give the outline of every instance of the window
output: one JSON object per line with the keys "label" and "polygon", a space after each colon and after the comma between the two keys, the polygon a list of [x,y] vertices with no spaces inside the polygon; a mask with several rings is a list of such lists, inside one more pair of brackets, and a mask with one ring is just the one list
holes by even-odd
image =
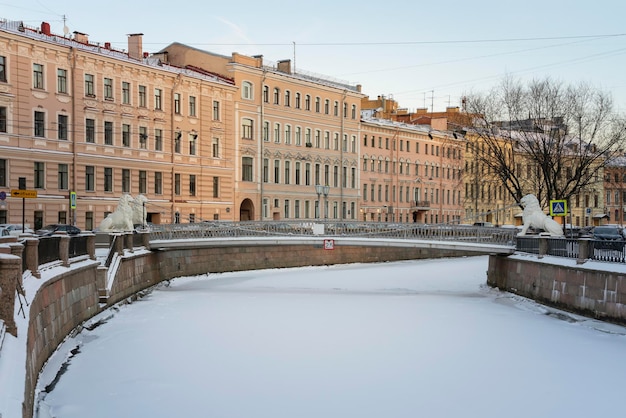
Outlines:
{"label": "window", "polygon": [[175,173],[174,178],[174,192],[177,196],[181,194],[181,178],[179,173]]}
{"label": "window", "polygon": [[105,100],[113,100],[113,80],[110,78],[104,78],[104,96]]}
{"label": "window", "polygon": [[285,161],[284,174],[284,184],[290,184],[290,161]]}
{"label": "window", "polygon": [[333,110],[333,114],[334,116],[338,116],[339,109],[339,105],[338,101],[334,101]]}
{"label": "window", "polygon": [[144,170],[140,170],[139,173],[139,182],[138,186],[139,190],[139,193],[145,194],[147,191],[147,172]]}
{"label": "window", "polygon": [[242,122],[242,139],[253,139],[253,120],[251,119],[243,119]]}
{"label": "window", "polygon": [[196,155],[197,141],[197,136],[199,136],[195,133],[193,133],[189,135],[189,154],[192,155]]}
{"label": "window", "polygon": [[181,97],[180,93],[175,93],[174,96],[174,113],[176,114],[180,114],[181,112]]}
{"label": "window", "polygon": [[248,82],[249,81],[244,81],[242,84],[242,91],[241,89],[242,97],[243,99],[252,100],[253,98],[253,88],[252,83]]}
{"label": "window", "polygon": [[264,103],[269,103],[269,86],[265,85],[263,88],[262,98]]}
{"label": "window", "polygon": [[189,192],[190,196],[195,196],[196,194],[196,176],[192,174],[193,175],[189,175]]}
{"label": "window", "polygon": [[105,145],[113,145],[113,122],[109,121],[105,121],[104,124],[104,141]]}
{"label": "window", "polygon": [[310,163],[306,163],[305,168],[305,184],[306,186],[310,186],[311,184],[311,165]]}
{"label": "window", "polygon": [[130,91],[130,83],[128,82],[122,82],[122,103],[125,104],[130,104],[130,96],[131,98]]}
{"label": "window", "polygon": [[300,185],[301,183],[301,164],[300,162],[296,162],[295,165],[295,183],[296,185]]}
{"label": "window", "polygon": [[34,187],[39,189],[43,189],[45,186],[45,164],[42,162],[34,162]]}
{"label": "window", "polygon": [[147,106],[146,97],[146,86],[140,85],[138,88],[138,97],[139,101],[138,106],[141,107],[145,107]]}
{"label": "window", "polygon": [[280,182],[280,160],[274,160],[274,183],[277,184]]}
{"label": "window", "polygon": [[57,69],[57,91],[58,93],[62,93],[64,94],[68,92],[67,87],[67,70],[65,69]]}
{"label": "window", "polygon": [[263,141],[268,142],[269,140],[269,122],[265,121],[263,124],[263,130],[262,134],[263,138]]}
{"label": "window", "polygon": [[125,193],[130,193],[130,169],[122,169],[122,192]]}
{"label": "window", "polygon": [[34,114],[34,136],[37,137],[45,137],[45,112],[35,111]]}
{"label": "window", "polygon": [[177,153],[181,153],[181,144],[182,132],[178,131],[176,133],[175,131],[174,142],[174,152]]}
{"label": "window", "polygon": [[147,127],[141,126],[139,128],[139,144],[141,149],[147,149],[148,134],[147,133]]}
{"label": "window", "polygon": [[213,138],[212,141],[212,157],[215,158],[219,158],[220,156],[220,142],[219,138]]}
{"label": "window", "polygon": [[7,160],[5,159],[0,159],[0,186],[2,187],[6,187],[7,185],[7,171],[8,173]]}
{"label": "window", "polygon": [[320,97],[316,97],[315,100],[315,112],[318,113],[320,112]]}
{"label": "window", "polygon": [[95,120],[93,119],[86,119],[85,122],[85,141],[91,143],[95,143]]}
{"label": "window", "polygon": [[61,140],[67,140],[68,138],[68,116],[64,115],[58,115],[57,120],[58,139]]}
{"label": "window", "polygon": [[33,64],[33,88],[38,89],[43,89],[44,87],[44,68],[42,64]]}
{"label": "window", "polygon": [[306,95],[305,98],[305,110],[310,111],[311,109],[311,97],[310,95]]}
{"label": "window", "polygon": [[91,74],[85,74],[85,95],[89,97],[95,97],[95,95],[94,76]]}
{"label": "window", "polygon": [[113,190],[113,169],[109,167],[105,167],[104,170],[104,191],[107,192],[112,192]]}
{"label": "window", "polygon": [[162,90],[157,88],[155,88],[154,93],[154,106],[155,110],[162,110]]}
{"label": "window", "polygon": [[125,147],[130,147],[130,135],[131,131],[130,126],[129,124],[123,124],[122,127],[122,145]]}
{"label": "window", "polygon": [[253,181],[253,161],[252,157],[242,157],[242,181]]}
{"label": "window", "polygon": [[213,103],[213,120],[219,121],[220,119],[220,102],[214,100]]}
{"label": "window", "polygon": [[163,175],[162,177],[162,172],[155,172],[154,183],[154,192],[157,196],[162,194],[162,182]]}
{"label": "window", "polygon": [[281,125],[278,123],[275,124],[274,133],[274,142],[276,143],[280,143]]}
{"label": "window", "polygon": [[189,96],[189,116],[195,117],[196,115],[196,97],[194,96]]}
{"label": "window", "polygon": [[354,103],[351,107],[351,117],[353,120],[356,119],[356,106]]}
{"label": "window", "polygon": [[58,189],[61,190],[68,190],[69,181],[69,177],[68,164],[58,164]]}
{"label": "window", "polygon": [[2,56],[0,56],[0,82],[6,82],[7,80],[6,61],[6,57]]}
{"label": "window", "polygon": [[215,176],[213,178],[213,188],[212,186],[213,192],[213,196],[214,198],[218,198],[219,196],[219,177]]}
{"label": "window", "polygon": [[269,181],[269,160],[266,158],[264,158],[263,161],[262,176],[262,180],[264,183],[268,183]]}
{"label": "window", "polygon": [[286,90],[284,94],[284,106],[289,107],[290,107],[290,91],[288,90]]}
{"label": "window", "polygon": [[95,189],[95,171],[94,166],[86,166],[85,169],[85,190],[88,191],[94,191]]}
{"label": "window", "polygon": [[291,144],[291,125],[285,125],[285,136],[284,141],[287,145]]}
{"label": "window", "polygon": [[301,107],[301,94],[298,92],[297,91],[295,98],[295,107],[298,109],[302,108]]}
{"label": "window", "polygon": [[300,146],[301,144],[302,132],[302,128],[298,126],[297,125],[295,132],[295,145]]}
{"label": "window", "polygon": [[279,103],[280,97],[280,91],[278,88],[274,88],[273,100],[273,104],[277,105],[281,103]]}
{"label": "window", "polygon": [[162,151],[163,149],[163,133],[162,129],[155,129],[154,133],[155,137],[155,150],[158,151]]}
{"label": "window", "polygon": [[0,107],[0,132],[6,133],[7,131],[7,107],[1,106]]}
{"label": "window", "polygon": [[324,104],[324,114],[328,115],[330,111],[330,103],[329,99],[325,99]]}

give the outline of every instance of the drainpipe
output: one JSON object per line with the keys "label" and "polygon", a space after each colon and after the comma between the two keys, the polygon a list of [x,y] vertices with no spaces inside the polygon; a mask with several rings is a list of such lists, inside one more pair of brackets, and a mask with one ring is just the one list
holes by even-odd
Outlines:
{"label": "drainpipe", "polygon": [[[171,209],[170,213],[171,219],[171,223],[174,223],[175,203],[175,141],[174,139],[176,134],[175,130],[174,113],[175,110],[174,105],[174,99],[175,93],[181,81],[181,74],[179,73],[176,78],[172,87],[170,108],[171,109],[170,120],[171,150],[170,148],[171,160]],[[182,143],[182,136],[181,141]]]}
{"label": "drainpipe", "polygon": [[[340,171],[339,175],[340,185],[339,183],[340,189],[339,212],[339,217],[340,221],[344,221],[344,212],[343,208],[344,202],[344,188],[343,184],[344,180],[343,176],[344,166],[343,157],[344,159],[343,150],[343,140],[345,133],[345,120],[347,117],[347,111],[348,111],[346,103],[347,94],[347,90],[344,89],[342,96],[342,108],[346,109],[341,119],[340,150]],[[348,141],[346,141],[346,149],[348,145]]]}
{"label": "drainpipe", "polygon": [[260,117],[259,130],[260,134],[259,149],[259,153],[260,157],[258,162],[259,182],[260,199],[259,203],[260,213],[259,219],[264,221],[264,207],[263,203],[264,195],[263,161],[264,157],[263,153],[264,149],[264,139],[263,135],[264,131],[264,97],[263,97],[266,78],[267,74],[267,71],[264,66],[263,68],[260,97]]}
{"label": "drainpipe", "polygon": [[[71,105],[71,126],[72,162],[72,183],[70,191],[76,191],[77,179],[77,160],[76,135],[77,131],[76,116],[76,82],[75,78],[76,58],[76,52],[74,48],[70,46],[69,51],[68,59],[70,62],[70,72],[71,92],[70,96],[72,104]],[[76,226],[76,209],[70,209],[72,216],[71,224]],[[94,223],[95,219],[93,219]]]}

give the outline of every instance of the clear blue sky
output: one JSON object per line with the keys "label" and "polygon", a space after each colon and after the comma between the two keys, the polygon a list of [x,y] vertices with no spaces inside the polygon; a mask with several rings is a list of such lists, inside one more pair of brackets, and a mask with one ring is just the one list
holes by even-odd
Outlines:
{"label": "clear blue sky", "polygon": [[246,0],[214,2],[190,0],[180,3],[161,0],[154,0],[149,3],[113,0],[91,3],[67,0],[0,0],[0,18],[22,21],[36,27],[43,21],[49,22],[54,33],[63,34],[63,15],[70,31],[88,33],[92,42],[111,42],[114,47],[126,49],[128,33],[144,33],[144,52],[155,52],[174,41],[223,54],[238,52],[251,55],[262,54],[268,60],[295,59],[296,68],[363,85],[363,92],[373,98],[379,95],[391,96],[405,108],[432,107],[437,111],[449,105],[458,106],[463,93],[488,90],[506,74],[525,79],[551,77],[556,80],[574,84],[585,82],[612,94],[617,108],[626,114],[626,2],[614,0],[583,1],[579,0],[529,0],[518,3],[489,0],[430,2],[331,1],[301,2],[280,0],[250,1]]}

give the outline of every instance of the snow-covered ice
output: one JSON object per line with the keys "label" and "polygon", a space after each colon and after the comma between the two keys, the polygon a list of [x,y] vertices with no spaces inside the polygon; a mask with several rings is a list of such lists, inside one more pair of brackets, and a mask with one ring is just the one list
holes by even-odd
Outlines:
{"label": "snow-covered ice", "polygon": [[[89,322],[102,324],[67,340],[49,362],[39,381],[39,390],[49,385],[49,393],[40,392],[39,418],[128,417],[255,417],[326,418],[339,417],[478,417],[482,418],[615,416],[622,408],[623,378],[626,374],[626,328],[559,312],[485,285],[488,256],[477,257],[210,274],[173,280],[133,303],[103,313]],[[67,359],[67,370],[52,384],[62,363]]]}

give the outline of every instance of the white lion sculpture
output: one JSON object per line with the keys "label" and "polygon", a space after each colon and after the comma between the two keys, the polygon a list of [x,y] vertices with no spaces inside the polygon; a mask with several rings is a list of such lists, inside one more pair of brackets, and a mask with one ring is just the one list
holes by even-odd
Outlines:
{"label": "white lion sculpture", "polygon": [[561,225],[550,217],[544,214],[535,195],[529,194],[521,198],[520,204],[523,206],[523,226],[521,232],[517,235],[525,235],[529,227],[537,228],[543,230],[551,236],[563,236],[564,234]]}
{"label": "white lion sculpture", "polygon": [[146,212],[144,206],[148,200],[143,194],[139,194],[133,201],[131,205],[132,207],[132,221],[133,225],[142,225],[142,226],[146,225]]}
{"label": "white lion sculpture", "polygon": [[134,200],[129,194],[125,194],[120,197],[118,205],[115,211],[109,214],[100,224],[99,230],[104,232],[123,231],[133,231],[133,211],[132,204]]}

